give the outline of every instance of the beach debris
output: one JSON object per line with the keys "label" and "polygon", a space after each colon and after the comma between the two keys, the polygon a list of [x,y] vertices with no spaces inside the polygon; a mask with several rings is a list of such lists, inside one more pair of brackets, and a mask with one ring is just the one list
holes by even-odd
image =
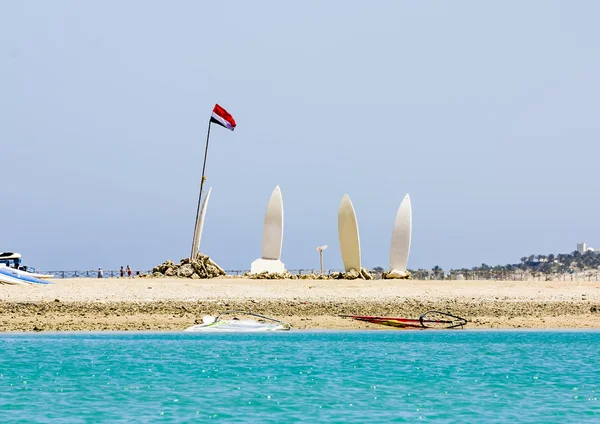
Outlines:
{"label": "beach debris", "polygon": [[152,276],[156,278],[171,277],[198,279],[204,279],[215,278],[223,276],[227,273],[217,264],[208,257],[210,256],[198,253],[194,259],[190,261],[189,257],[182,259],[179,264],[175,264],[172,260],[168,260],[153,268],[152,272]]}

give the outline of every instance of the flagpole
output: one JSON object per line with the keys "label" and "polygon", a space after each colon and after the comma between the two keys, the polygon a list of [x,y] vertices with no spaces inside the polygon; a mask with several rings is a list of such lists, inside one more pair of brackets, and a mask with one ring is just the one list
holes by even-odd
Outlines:
{"label": "flagpole", "polygon": [[205,180],[205,170],[208,150],[210,133],[212,118],[209,122],[206,141],[204,157],[202,172],[202,176],[200,186],[200,190],[197,208],[193,239],[192,244],[192,248],[190,256],[190,260],[193,260],[196,255],[198,248],[196,243],[197,233],[199,229],[198,226],[198,218],[200,213],[202,193],[203,189],[203,185]]}

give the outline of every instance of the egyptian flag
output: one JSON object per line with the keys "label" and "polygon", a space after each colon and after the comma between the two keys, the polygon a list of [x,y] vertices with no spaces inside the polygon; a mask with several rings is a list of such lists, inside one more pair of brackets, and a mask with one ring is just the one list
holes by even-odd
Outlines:
{"label": "egyptian flag", "polygon": [[216,104],[213,110],[212,115],[210,121],[211,123],[215,123],[233,131],[236,127],[236,123],[233,117],[223,108],[220,105]]}

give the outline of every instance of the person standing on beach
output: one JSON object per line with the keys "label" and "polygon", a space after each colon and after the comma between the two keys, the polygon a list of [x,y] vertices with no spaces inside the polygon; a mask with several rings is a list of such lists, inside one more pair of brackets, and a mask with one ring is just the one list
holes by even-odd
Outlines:
{"label": "person standing on beach", "polygon": [[129,278],[131,278],[132,275],[132,271],[129,265],[127,265],[127,273]]}
{"label": "person standing on beach", "polygon": [[123,266],[121,266],[120,269],[120,277],[123,278],[125,274],[125,272]]}
{"label": "person standing on beach", "polygon": [[99,278],[103,278],[103,272],[101,266],[100,268],[99,266],[98,271],[97,277]]}

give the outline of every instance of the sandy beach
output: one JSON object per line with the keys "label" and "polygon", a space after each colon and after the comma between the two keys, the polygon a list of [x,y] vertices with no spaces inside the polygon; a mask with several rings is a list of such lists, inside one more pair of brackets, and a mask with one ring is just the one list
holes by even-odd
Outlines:
{"label": "sandy beach", "polygon": [[538,328],[542,329],[577,328],[600,328],[600,282],[576,281],[571,282],[511,281],[462,281],[352,280],[254,280],[238,278],[199,280],[169,278],[157,279],[74,279],[54,280],[56,284],[44,286],[0,286],[0,331],[145,330],[181,330],[195,323],[205,315],[227,310],[247,310],[287,321],[296,329],[391,329],[340,317],[340,314],[384,315],[416,318],[427,310],[447,311],[466,318],[469,322],[466,328]]}

